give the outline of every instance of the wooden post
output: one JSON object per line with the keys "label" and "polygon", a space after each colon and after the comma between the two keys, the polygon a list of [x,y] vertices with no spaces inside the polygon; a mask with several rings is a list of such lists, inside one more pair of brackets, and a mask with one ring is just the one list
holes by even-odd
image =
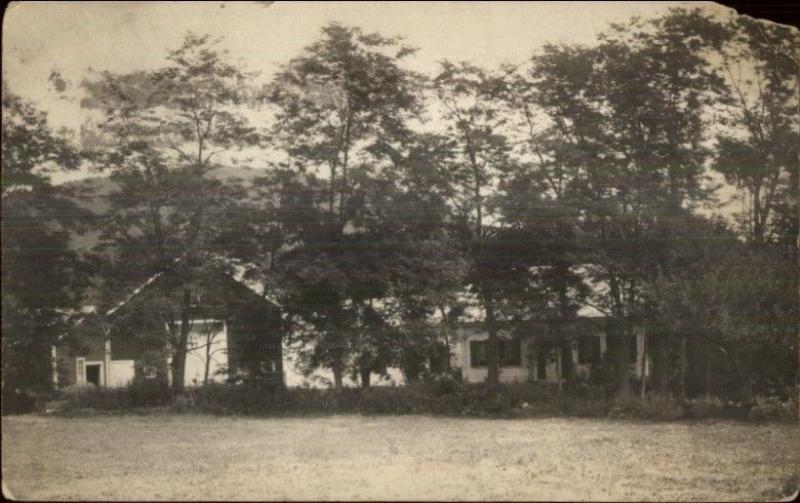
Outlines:
{"label": "wooden post", "polygon": [[111,365],[111,343],[110,338],[106,338],[105,344],[104,365],[104,387],[110,387]]}
{"label": "wooden post", "polygon": [[679,373],[680,377],[679,382],[679,397],[682,399],[686,398],[687,392],[688,359],[687,356],[687,343],[685,334],[681,334],[680,339],[680,343],[679,350],[680,348],[679,361]]}
{"label": "wooden post", "polygon": [[101,319],[101,327],[103,331],[105,339],[104,343],[103,374],[103,387],[110,387],[111,368],[111,352],[110,329],[109,324],[103,319]]}
{"label": "wooden post", "polygon": [[85,357],[75,357],[75,385],[82,386],[86,384]]}
{"label": "wooden post", "polygon": [[558,387],[559,392],[563,391],[562,390],[562,348],[557,346],[556,351],[556,356],[557,370],[556,368],[557,373]]}
{"label": "wooden post", "polygon": [[641,398],[644,399],[646,394],[647,372],[647,336],[646,331],[643,330],[642,339],[642,349],[641,353],[642,357],[641,370]]}
{"label": "wooden post", "polygon": [[51,348],[51,361],[52,379],[52,383],[54,388],[58,388],[58,376],[57,353],[57,348],[54,344]]}
{"label": "wooden post", "polygon": [[[167,386],[172,389],[173,381],[173,371],[174,371],[172,363],[172,350],[171,343],[168,337],[164,346],[164,360],[166,363],[166,376]],[[170,334],[169,326],[168,325],[167,329]]]}

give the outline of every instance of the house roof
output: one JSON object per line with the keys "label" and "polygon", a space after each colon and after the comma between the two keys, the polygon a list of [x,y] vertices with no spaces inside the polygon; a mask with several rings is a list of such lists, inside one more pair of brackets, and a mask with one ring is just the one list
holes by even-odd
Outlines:
{"label": "house roof", "polygon": [[[603,323],[610,318],[603,316],[590,317],[578,316],[577,317],[565,320],[539,318],[513,321],[507,320],[496,320],[497,326],[501,329],[511,326],[537,325],[541,324],[576,323],[585,323],[596,324]],[[481,328],[485,327],[485,321],[469,320],[469,321],[456,322],[455,326],[459,328]]]}
{"label": "house roof", "polygon": [[[127,305],[151,285],[164,275],[165,271],[160,271],[153,274],[137,287],[132,290],[119,302],[98,315],[104,317],[111,316]],[[278,308],[283,307],[270,296],[259,294],[251,285],[244,281],[242,271],[238,271],[229,277],[237,283],[246,288],[255,295]],[[81,311],[84,315],[74,322],[73,328],[78,326],[85,322],[87,318],[86,314],[98,314],[95,306],[84,306]],[[173,265],[178,263],[185,258],[185,254],[175,258],[172,263]],[[58,336],[59,341],[67,334],[65,333]]]}

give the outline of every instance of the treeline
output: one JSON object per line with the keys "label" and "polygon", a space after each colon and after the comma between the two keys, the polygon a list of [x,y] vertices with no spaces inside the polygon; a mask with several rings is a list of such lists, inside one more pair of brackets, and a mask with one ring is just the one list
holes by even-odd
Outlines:
{"label": "treeline", "polygon": [[[48,383],[47,347],[84,302],[102,306],[156,272],[172,267],[182,279],[173,293],[151,307],[154,316],[168,324],[175,376],[183,375],[189,324],[194,304],[192,283],[211,269],[237,269],[285,306],[290,340],[304,343],[303,365],[332,369],[337,389],[348,372],[363,378],[397,365],[412,382],[431,369],[443,370],[454,327],[466,312],[477,309],[488,333],[488,382],[498,382],[498,330],[521,328],[528,319],[552,320],[550,346],[569,343],[560,329],[586,305],[609,317],[609,360],[605,380],[624,396],[632,391],[628,355],[634,327],[644,325],[654,367],[652,388],[668,394],[734,393],[747,399],[769,387],[787,392],[798,366],[798,72],[800,37],[796,30],[743,18],[717,19],[697,10],[673,9],[667,16],[613,25],[590,46],[547,44],[521,65],[488,69],[461,62],[442,62],[434,75],[409,71],[404,62],[416,52],[400,39],[333,24],[262,86],[209,37],[190,34],[157,71],[93,76],[85,81],[83,107],[101,117],[79,150],[47,127],[45,116],[3,89],[3,383]],[[106,216],[98,219],[81,212],[76,188],[51,184],[52,171],[75,169],[89,162],[116,183]],[[731,219],[706,216],[718,201],[721,180],[736,189]],[[89,254],[75,252],[68,244],[74,232],[93,232],[98,241]],[[248,180],[227,179],[214,173],[239,165],[257,167],[261,176]]]}

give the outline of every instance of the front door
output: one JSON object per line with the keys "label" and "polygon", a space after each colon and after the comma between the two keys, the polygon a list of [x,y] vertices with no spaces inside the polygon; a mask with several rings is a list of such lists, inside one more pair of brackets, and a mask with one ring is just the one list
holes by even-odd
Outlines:
{"label": "front door", "polygon": [[543,350],[539,350],[537,353],[537,380],[546,380],[547,376],[547,372],[548,358],[547,352]]}
{"label": "front door", "polygon": [[94,386],[101,387],[101,364],[94,364],[88,363],[85,365],[86,373],[86,383],[96,385]]}

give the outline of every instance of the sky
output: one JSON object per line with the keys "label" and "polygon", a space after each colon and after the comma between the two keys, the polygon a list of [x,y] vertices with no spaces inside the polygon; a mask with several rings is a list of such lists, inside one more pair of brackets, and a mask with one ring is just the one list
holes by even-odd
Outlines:
{"label": "sky", "polygon": [[[10,5],[3,20],[2,77],[7,89],[29,100],[48,113],[50,124],[56,128],[65,127],[75,131],[92,116],[79,106],[81,94],[80,81],[98,71],[124,72],[153,69],[164,65],[167,52],[179,46],[186,32],[224,37],[221,46],[229,50],[234,61],[266,82],[282,63],[286,63],[319,36],[321,27],[332,21],[388,35],[403,35],[409,45],[421,49],[407,61],[408,68],[433,75],[440,60],[467,61],[490,68],[505,63],[522,63],[548,42],[590,43],[613,22],[624,22],[634,16],[655,17],[676,6],[699,7],[710,11],[727,12],[728,8],[709,2],[285,2],[17,2]],[[69,178],[88,176],[87,171],[71,174]],[[60,75],[58,82],[49,78],[54,70]]]}
{"label": "sky", "polygon": [[[612,22],[622,22],[636,14],[644,17],[662,15],[670,6],[695,5],[710,9],[726,9],[708,2],[573,2],[491,2],[204,2],[19,2],[10,6],[4,19],[3,32],[2,76],[11,91],[31,100],[48,112],[53,126],[77,128],[87,113],[79,108],[78,85],[93,70],[119,72],[152,69],[161,66],[168,50],[178,47],[186,31],[225,37],[222,44],[247,70],[260,72],[260,78],[267,79],[279,66],[295,56],[318,36],[321,27],[332,20],[389,35],[399,34],[421,50],[407,62],[411,69],[428,73],[435,72],[439,60],[470,61],[490,68],[504,62],[521,63],[547,42],[589,43]],[[67,87],[62,94],[57,92],[48,77],[54,69],[60,73]]]}

